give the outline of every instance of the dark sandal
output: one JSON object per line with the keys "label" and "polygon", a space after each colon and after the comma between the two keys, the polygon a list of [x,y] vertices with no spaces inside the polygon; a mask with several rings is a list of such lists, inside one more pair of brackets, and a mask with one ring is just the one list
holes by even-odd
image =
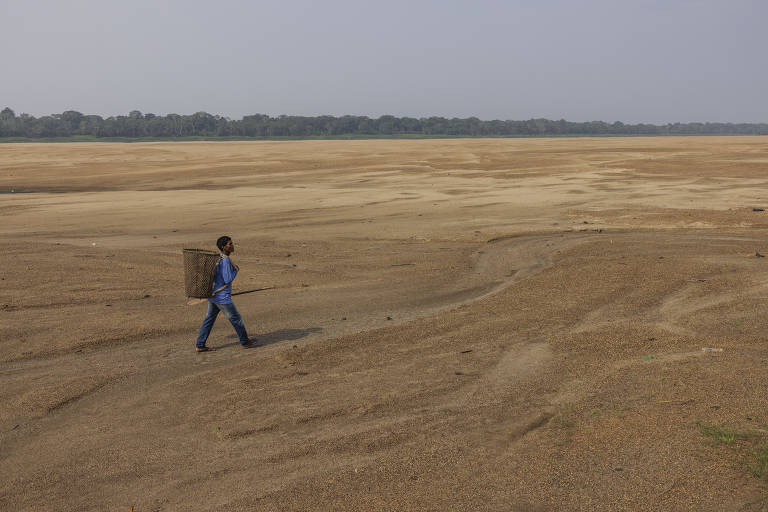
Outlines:
{"label": "dark sandal", "polygon": [[214,351],[217,349],[210,347],[205,346],[203,347],[196,348],[196,351],[199,353],[213,351]]}

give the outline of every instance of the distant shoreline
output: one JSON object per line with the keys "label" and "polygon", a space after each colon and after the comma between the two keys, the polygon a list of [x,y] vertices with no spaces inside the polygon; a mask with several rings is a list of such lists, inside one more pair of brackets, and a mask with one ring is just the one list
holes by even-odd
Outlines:
{"label": "distant shoreline", "polygon": [[72,137],[25,138],[21,137],[0,137],[0,144],[6,143],[77,143],[88,142],[111,143],[174,142],[236,142],[259,141],[291,141],[314,140],[428,140],[451,139],[555,139],[578,138],[653,138],[662,137],[666,138],[677,137],[766,137],[768,134],[583,134],[519,135],[441,135],[401,134],[399,135],[347,135],[325,136],[285,136],[263,137],[231,137],[227,136],[215,137],[194,136],[178,137],[90,137],[86,136]]}
{"label": "distant shoreline", "polygon": [[419,118],[384,115],[374,119],[364,116],[270,116],[262,114],[247,115],[238,120],[202,112],[187,115],[171,114],[160,116],[135,110],[124,116],[111,116],[87,115],[71,110],[38,118],[25,114],[18,115],[7,107],[0,111],[0,140],[14,142],[39,141],[44,142],[99,141],[106,140],[118,142],[158,141],[283,140],[346,140],[401,139],[488,138],[539,138],[631,136],[768,135],[768,123],[679,122],[660,125],[642,123],[629,125],[619,121],[611,123],[603,121],[576,122],[541,118],[524,120],[481,120],[475,117],[461,119],[440,117]]}

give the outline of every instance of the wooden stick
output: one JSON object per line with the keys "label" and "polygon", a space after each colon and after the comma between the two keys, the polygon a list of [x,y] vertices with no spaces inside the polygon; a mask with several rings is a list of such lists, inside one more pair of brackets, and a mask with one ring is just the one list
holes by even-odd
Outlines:
{"label": "wooden stick", "polygon": [[271,287],[266,287],[248,290],[235,292],[230,295],[236,296],[234,295],[237,295],[246,294],[254,292],[268,290],[276,288],[275,286],[269,286]]}
{"label": "wooden stick", "polygon": [[[246,294],[255,292],[260,291],[268,290],[276,288],[274,285],[269,287],[260,288],[254,289],[241,291],[232,293],[231,296]],[[207,298],[192,298],[187,301],[186,305],[194,305],[199,304],[208,300]]]}

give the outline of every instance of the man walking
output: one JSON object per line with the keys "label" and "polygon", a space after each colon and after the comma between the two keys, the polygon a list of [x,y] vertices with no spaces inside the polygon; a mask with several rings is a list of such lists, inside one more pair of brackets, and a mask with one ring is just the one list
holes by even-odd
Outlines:
{"label": "man walking", "polygon": [[231,295],[232,291],[232,282],[238,273],[238,267],[230,262],[229,255],[235,250],[233,240],[228,236],[222,236],[217,240],[216,244],[221,253],[221,258],[216,268],[213,287],[215,293],[209,298],[207,313],[202,323],[196,343],[196,349],[198,353],[203,352],[214,351],[214,348],[206,346],[206,342],[216,319],[220,311],[226,316],[234,328],[238,336],[242,347],[248,348],[254,345],[255,340],[250,340],[241,316],[232,301]]}

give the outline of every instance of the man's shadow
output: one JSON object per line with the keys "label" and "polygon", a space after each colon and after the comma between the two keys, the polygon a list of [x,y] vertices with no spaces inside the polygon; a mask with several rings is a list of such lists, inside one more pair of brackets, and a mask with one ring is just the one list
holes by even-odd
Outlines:
{"label": "man's shadow", "polygon": [[[315,333],[322,332],[324,329],[315,327],[316,328],[298,329],[283,329],[250,337],[251,341],[256,339],[257,343],[251,347],[257,347],[269,345],[280,342],[300,339]],[[222,345],[219,348],[239,345],[239,340],[238,342],[230,343]],[[226,336],[231,339],[234,338],[238,338],[236,334]]]}

